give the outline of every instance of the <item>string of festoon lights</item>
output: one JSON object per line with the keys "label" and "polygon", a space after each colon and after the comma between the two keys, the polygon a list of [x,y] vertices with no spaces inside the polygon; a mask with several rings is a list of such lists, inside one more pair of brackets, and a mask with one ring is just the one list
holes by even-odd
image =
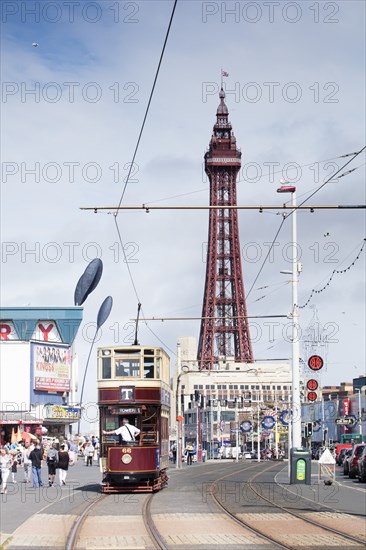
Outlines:
{"label": "string of festoon lights", "polygon": [[304,308],[308,305],[312,298],[314,294],[319,294],[325,290],[330,284],[335,274],[343,274],[350,270],[355,264],[358,259],[359,259],[362,252],[365,247],[366,241],[366,237],[363,241],[363,242],[362,246],[353,262],[346,268],[341,270],[338,270],[334,269],[328,281],[321,289],[317,290],[313,288],[307,301],[301,306],[296,306],[300,309]]}

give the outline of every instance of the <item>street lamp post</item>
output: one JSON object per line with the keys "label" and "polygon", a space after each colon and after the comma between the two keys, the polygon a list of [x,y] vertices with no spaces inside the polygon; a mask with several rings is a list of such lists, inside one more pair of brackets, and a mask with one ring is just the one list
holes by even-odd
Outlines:
{"label": "street lamp post", "polygon": [[179,391],[180,387],[180,381],[181,377],[189,372],[188,366],[181,367],[180,352],[180,347],[178,347],[177,352],[177,364],[178,370],[181,370],[177,377],[176,392],[176,424],[177,444],[176,465],[176,469],[182,469],[182,417],[180,393]]}
{"label": "street lamp post", "polygon": [[296,194],[296,187],[280,182],[284,185],[277,189],[277,193],[291,193],[292,197],[292,242],[293,246],[292,271],[292,417],[291,421],[292,431],[292,447],[297,448],[301,447],[301,411],[300,388],[299,353],[299,321],[298,298],[298,281],[299,265],[297,259],[297,227]]}

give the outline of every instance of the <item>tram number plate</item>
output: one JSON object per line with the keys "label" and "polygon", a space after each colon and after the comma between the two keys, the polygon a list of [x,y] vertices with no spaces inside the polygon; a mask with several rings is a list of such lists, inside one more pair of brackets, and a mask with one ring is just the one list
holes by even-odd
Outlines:
{"label": "tram number plate", "polygon": [[124,476],[124,479],[128,479],[131,477],[129,476]]}

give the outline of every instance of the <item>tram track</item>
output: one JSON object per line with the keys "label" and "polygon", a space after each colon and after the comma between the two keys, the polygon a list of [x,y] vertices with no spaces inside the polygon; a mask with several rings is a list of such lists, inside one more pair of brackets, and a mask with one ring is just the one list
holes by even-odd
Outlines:
{"label": "tram track", "polygon": [[[255,479],[274,468],[276,466],[272,465],[271,466],[257,473],[245,482],[253,493],[272,507],[281,511],[299,520],[337,536],[365,547],[365,541],[359,538],[309,518],[304,516],[300,513],[294,511],[266,497],[255,489],[253,483]],[[235,521],[259,536],[275,545],[278,548],[289,550],[298,550],[298,545],[289,544],[263,532],[262,530],[254,526],[250,522],[238,517],[236,513],[231,510],[220,501],[217,497],[215,488],[217,483],[232,476],[238,472],[234,472],[218,478],[211,486],[211,495],[217,506]]]}

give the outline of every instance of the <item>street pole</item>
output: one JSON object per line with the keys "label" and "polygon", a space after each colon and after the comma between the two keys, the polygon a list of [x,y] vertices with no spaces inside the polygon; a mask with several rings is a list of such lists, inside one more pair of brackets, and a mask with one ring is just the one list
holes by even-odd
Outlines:
{"label": "street pole", "polygon": [[236,442],[236,462],[238,462],[238,458],[239,454],[238,447],[239,443],[238,442],[238,433],[239,429],[238,424],[238,400],[236,397],[235,402],[235,424]]}
{"label": "street pole", "polygon": [[325,434],[324,429],[325,418],[324,403],[324,397],[322,394],[322,403],[321,401],[322,409],[322,417],[321,421],[322,435],[322,446],[324,445],[325,447],[325,443],[324,434]]}
{"label": "street pole", "polygon": [[[301,412],[300,389],[299,354],[299,321],[298,298],[298,273],[297,250],[297,213],[295,209],[292,215],[292,240],[294,249],[293,254],[292,268],[293,272],[292,293],[293,308],[292,327],[292,403],[293,408],[292,431],[292,444],[295,449],[301,447]],[[296,209],[296,188],[292,195],[292,205]]]}
{"label": "street pole", "polygon": [[359,430],[359,434],[362,435],[362,419],[361,400],[361,388],[356,388],[355,391],[358,391],[358,414]]}
{"label": "street pole", "polygon": [[260,462],[260,406],[258,401],[257,421],[257,461]]}
{"label": "street pole", "polygon": [[282,186],[276,190],[280,193],[292,193],[292,243],[293,247],[292,270],[292,412],[292,446],[295,448],[301,448],[301,410],[300,387],[299,356],[299,336],[300,332],[299,327],[298,290],[298,278],[299,268],[297,254],[297,220],[296,197],[296,187],[281,181]]}
{"label": "street pole", "polygon": [[177,436],[176,455],[176,469],[182,469],[182,422],[177,419],[181,417],[181,406],[179,390],[180,385],[181,371],[181,353],[180,344],[178,344],[177,349],[177,375],[176,398],[176,432]]}
{"label": "street pole", "polygon": [[275,392],[275,433],[275,455],[277,460],[278,458],[278,427],[277,420],[278,422],[277,411],[277,394],[275,389]]}

